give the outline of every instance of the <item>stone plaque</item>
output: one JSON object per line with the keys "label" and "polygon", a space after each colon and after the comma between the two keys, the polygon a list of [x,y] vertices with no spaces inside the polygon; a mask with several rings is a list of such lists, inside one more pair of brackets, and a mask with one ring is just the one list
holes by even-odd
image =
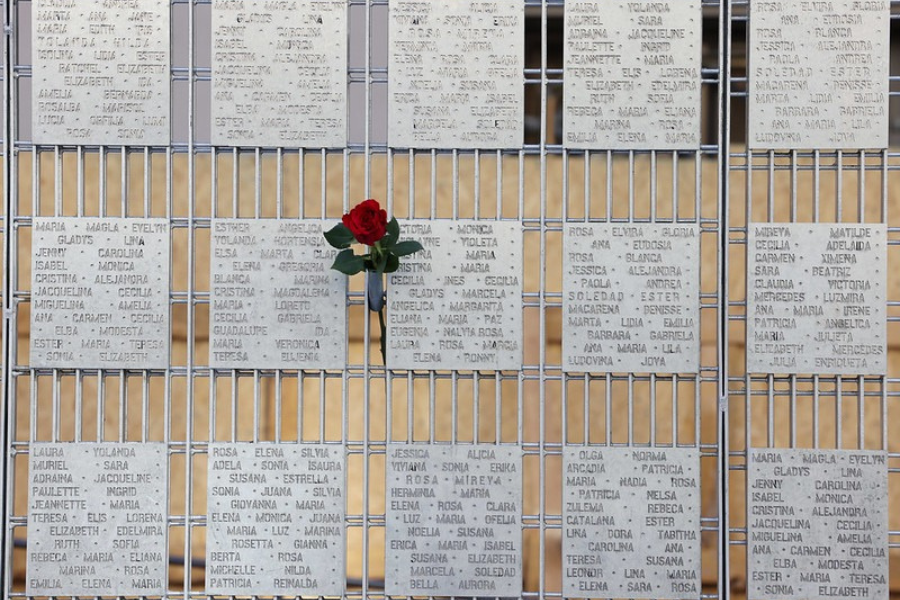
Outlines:
{"label": "stone plaque", "polygon": [[573,149],[630,149],[691,150],[700,148],[701,66],[701,50],[702,20],[700,0],[667,0],[656,2],[570,0],[565,3],[565,52],[564,146]]}
{"label": "stone plaque", "polygon": [[522,591],[521,524],[522,494],[521,449],[517,447],[478,444],[430,446],[410,444],[388,444],[386,467],[387,478],[385,593],[390,596],[519,596]]}
{"label": "stone plaque", "polygon": [[399,271],[388,277],[388,331],[387,358],[389,367],[394,369],[473,370],[487,369],[516,370],[522,366],[522,230],[520,222],[461,220],[404,222],[400,239],[412,239],[422,243],[424,250],[402,259]]}
{"label": "stone plaque", "polygon": [[170,4],[156,0],[32,0],[33,74],[32,78],[33,140],[39,144],[99,145],[169,145],[170,138]]}
{"label": "stone plaque", "polygon": [[856,597],[874,600],[888,600],[888,490],[886,456],[884,452],[846,450],[750,449],[748,472],[748,597],[763,600],[781,600],[786,599],[819,600]]}
{"label": "stone plaque", "polygon": [[264,3],[235,0],[216,0],[212,5],[212,144],[232,146],[344,147],[347,140],[347,63],[348,57],[347,0],[290,0]]}
{"label": "stone plaque", "polygon": [[319,444],[210,443],[209,450],[206,593],[218,595],[341,596],[344,590],[345,534],[344,500],[345,480],[345,460],[343,446]]}
{"label": "stone plaque", "polygon": [[167,219],[69,217],[57,218],[35,217],[33,221],[32,244],[31,350],[30,363],[32,368],[168,369],[170,340],[169,281],[170,252],[169,225]]}
{"label": "stone plaque", "polygon": [[168,462],[166,445],[161,443],[33,443],[29,454],[29,486],[27,570],[26,594],[30,596],[165,596],[167,592],[168,538],[167,512]]}
{"label": "stone plaque", "polygon": [[431,0],[427,2],[390,2],[389,29],[388,133],[390,146],[402,148],[520,148],[523,142],[524,126],[524,4],[519,0],[498,0],[491,2],[471,0]]}
{"label": "stone plaque", "polygon": [[699,369],[699,229],[696,224],[600,223],[566,223],[564,231],[563,274],[563,370],[570,372],[613,372],[696,373]]}
{"label": "stone plaque", "polygon": [[890,3],[886,0],[840,0],[797,2],[750,0],[748,105],[749,147],[761,149],[854,148],[886,148],[888,143],[888,102]]}
{"label": "stone plaque", "polygon": [[747,371],[753,373],[808,373],[877,375],[886,373],[887,232],[884,225],[808,224],[756,224],[750,224],[748,239]]}
{"label": "stone plaque", "polygon": [[565,476],[563,494],[563,596],[582,598],[650,598],[671,599],[698,598],[701,591],[699,453],[696,448],[565,447],[563,452]]}
{"label": "stone plaque", "polygon": [[323,231],[333,224],[319,220],[240,219],[215,219],[213,223],[210,308],[210,367],[224,369],[311,369],[344,368],[346,352],[346,307],[347,277],[329,268],[337,252],[325,242]]}

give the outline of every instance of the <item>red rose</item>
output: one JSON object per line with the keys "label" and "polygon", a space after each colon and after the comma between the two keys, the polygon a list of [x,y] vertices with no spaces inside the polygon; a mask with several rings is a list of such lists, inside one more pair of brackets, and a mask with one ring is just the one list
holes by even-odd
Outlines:
{"label": "red rose", "polygon": [[385,236],[387,223],[387,214],[385,210],[381,209],[379,203],[373,199],[367,199],[356,206],[347,214],[342,217],[342,222],[354,235],[358,242],[371,247]]}

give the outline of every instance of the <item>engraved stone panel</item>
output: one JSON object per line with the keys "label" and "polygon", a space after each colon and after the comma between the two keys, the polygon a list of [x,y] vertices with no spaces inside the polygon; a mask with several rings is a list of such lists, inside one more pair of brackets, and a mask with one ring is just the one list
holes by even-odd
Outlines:
{"label": "engraved stone panel", "polygon": [[346,354],[346,305],[347,277],[330,269],[337,251],[327,245],[322,232],[333,224],[317,220],[217,219],[213,221],[210,308],[210,366],[214,368],[318,369],[343,368]]}
{"label": "engraved stone panel", "polygon": [[888,600],[888,491],[886,454],[882,452],[849,450],[750,449],[748,472],[748,597],[763,600],[789,599],[818,600],[839,597],[858,597],[876,600]]}
{"label": "engraved stone panel", "polygon": [[319,444],[210,443],[209,456],[206,593],[223,595],[293,595],[341,596],[344,590],[345,530],[344,520],[345,474],[344,450],[342,446]]}
{"label": "engraved stone panel", "polygon": [[884,225],[856,224],[756,224],[749,226],[748,244],[747,371],[767,373],[884,374],[886,370],[887,233]]}
{"label": "engraved stone panel", "polygon": [[573,149],[698,149],[700,145],[701,34],[702,24],[700,0],[665,0],[661,2],[599,2],[595,0],[568,0],[565,5],[565,53],[564,146]]}
{"label": "engraved stone panel", "polygon": [[699,370],[699,228],[696,224],[600,223],[566,223],[564,231],[563,274],[563,370],[571,372],[617,372],[694,373]]}
{"label": "engraved stone panel", "polygon": [[478,444],[431,446],[408,444],[388,444],[386,466],[387,479],[385,591],[387,595],[422,596],[520,596],[522,589],[521,529],[522,491],[521,450],[517,447]]}
{"label": "engraved stone panel", "polygon": [[478,369],[517,370],[522,366],[522,230],[520,222],[461,220],[404,222],[401,238],[420,241],[425,250],[402,259],[399,271],[388,277],[388,348],[388,365],[395,369]]}
{"label": "engraved stone panel", "polygon": [[472,0],[432,0],[428,2],[392,2],[389,6],[389,50],[388,133],[390,146],[404,148],[518,148],[523,144],[524,120],[524,4],[519,0],[499,0],[491,3]]}
{"label": "engraved stone panel", "polygon": [[245,2],[219,1],[212,3],[212,144],[234,146],[343,147],[347,140],[347,0],[321,0],[314,2],[292,0],[261,4],[248,14]]}
{"label": "engraved stone panel", "polygon": [[170,4],[154,0],[33,0],[32,5],[33,74],[33,140],[40,144],[125,145],[169,145],[170,138]]}
{"label": "engraved stone panel", "polygon": [[28,545],[26,594],[32,596],[164,596],[167,590],[168,536],[167,514],[168,462],[166,445],[159,443],[33,443],[30,448],[29,465]]}
{"label": "engraved stone panel", "polygon": [[775,2],[767,0],[750,0],[748,105],[749,147],[763,149],[850,148],[885,148],[888,144],[889,2],[882,0],[860,2],[855,0],[832,0],[828,2]]}
{"label": "engraved stone panel", "polygon": [[167,219],[68,217],[60,218],[36,217],[33,221],[32,246],[32,276],[30,365],[35,368],[77,368],[168,369],[170,338],[169,283],[170,248],[169,225]]}
{"label": "engraved stone panel", "polygon": [[566,447],[563,452],[565,476],[563,494],[563,596],[583,598],[607,597],[676,599],[698,597],[701,591],[700,568],[700,526],[699,451],[695,448]]}

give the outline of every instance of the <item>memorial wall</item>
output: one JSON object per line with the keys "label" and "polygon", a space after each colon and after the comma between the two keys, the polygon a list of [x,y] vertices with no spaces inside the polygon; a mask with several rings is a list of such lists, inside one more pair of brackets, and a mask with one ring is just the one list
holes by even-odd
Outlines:
{"label": "memorial wall", "polygon": [[[508,597],[550,592],[569,598],[696,598],[715,589],[724,553],[740,548],[734,569],[752,599],[886,598],[900,583],[894,502],[900,431],[888,423],[897,375],[896,199],[888,195],[890,5],[887,1],[748,2],[745,104],[747,133],[744,173],[730,161],[722,132],[710,145],[703,91],[722,86],[703,51],[711,8],[698,0],[527,5],[520,0],[440,0],[386,3],[213,0],[183,23],[179,6],[144,0],[31,0],[30,163],[16,163],[29,187],[17,225],[18,265],[12,286],[22,340],[4,370],[11,419],[7,565],[22,579],[8,588],[32,596],[163,596],[184,583],[208,595],[343,596],[353,592],[406,596]],[[323,236],[353,204],[374,196],[400,221],[401,237],[423,246],[384,277],[386,309],[378,317],[366,308],[370,281],[331,269],[338,253]],[[558,92],[562,144],[526,143],[528,93],[537,86],[543,103]],[[563,41],[560,69],[531,61],[526,22],[546,19],[559,12]],[[204,27],[208,66],[187,65],[172,49]],[[189,143],[182,148],[179,108],[190,84]],[[199,118],[211,135],[196,139]]]}

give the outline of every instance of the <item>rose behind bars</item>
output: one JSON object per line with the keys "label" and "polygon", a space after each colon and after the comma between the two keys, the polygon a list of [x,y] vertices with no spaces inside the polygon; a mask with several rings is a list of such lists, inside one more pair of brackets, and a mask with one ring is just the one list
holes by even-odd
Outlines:
{"label": "rose behind bars", "polygon": [[388,223],[386,210],[380,208],[379,203],[373,199],[367,199],[359,204],[342,217],[342,222],[353,234],[358,242],[368,246],[372,246],[384,237]]}
{"label": "rose behind bars", "polygon": [[[421,244],[416,241],[407,241],[399,242],[400,228],[395,217],[388,221],[386,211],[381,209],[379,203],[373,199],[366,199],[342,217],[342,222],[323,234],[332,247],[340,250],[331,268],[348,275],[353,275],[363,271],[375,272],[379,274],[392,273],[399,268],[400,258],[422,250]],[[368,252],[361,255],[355,255],[351,247],[354,241],[368,246]]]}

